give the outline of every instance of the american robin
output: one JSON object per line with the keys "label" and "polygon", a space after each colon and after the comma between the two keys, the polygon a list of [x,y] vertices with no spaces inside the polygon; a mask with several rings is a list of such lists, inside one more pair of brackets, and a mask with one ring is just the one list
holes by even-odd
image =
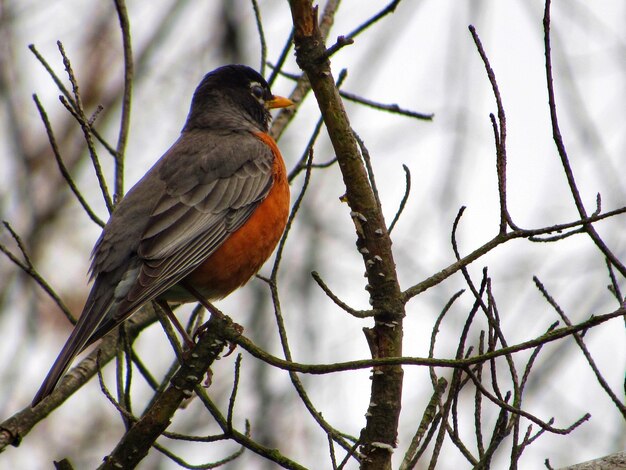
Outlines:
{"label": "american robin", "polygon": [[76,355],[109,332],[145,303],[152,301],[196,302],[198,294],[208,300],[221,299],[244,284],[257,272],[273,251],[284,230],[289,212],[290,196],[284,161],[275,142],[267,133],[271,117],[268,110],[293,105],[289,99],[273,95],[262,76],[247,66],[230,64],[208,73],[195,90],[187,120],[177,141],[117,205],[92,252],[91,279],[95,280],[80,318],[32,402],[32,407],[50,394]]}

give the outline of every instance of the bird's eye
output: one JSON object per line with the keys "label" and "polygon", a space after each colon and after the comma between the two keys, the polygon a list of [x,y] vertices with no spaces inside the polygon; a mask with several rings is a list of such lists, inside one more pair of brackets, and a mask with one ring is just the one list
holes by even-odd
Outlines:
{"label": "bird's eye", "polygon": [[263,100],[262,99],[264,95],[264,91],[263,87],[257,84],[253,84],[251,87],[251,92],[256,99],[261,100]]}

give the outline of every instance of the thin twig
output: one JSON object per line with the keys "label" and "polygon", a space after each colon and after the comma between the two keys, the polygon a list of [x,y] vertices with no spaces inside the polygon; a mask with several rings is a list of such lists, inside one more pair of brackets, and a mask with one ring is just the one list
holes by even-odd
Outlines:
{"label": "thin twig", "polygon": [[48,139],[61,174],[65,180],[68,186],[92,221],[101,227],[104,227],[105,223],[97,216],[83,196],[73,179],[63,160],[51,125],[46,112],[39,100],[38,96],[34,93],[33,98],[47,133]]}
{"label": "thin twig", "polygon": [[605,259],[606,264],[609,275],[611,282],[609,289],[613,294],[616,298],[620,306],[624,304],[624,298],[622,295],[621,290],[613,269],[613,266],[608,259]]}
{"label": "thin twig", "polygon": [[[456,370],[454,370],[448,394],[448,398],[444,403],[443,398],[443,394],[438,397],[439,412],[438,416],[441,421],[441,425],[438,431],[434,424],[425,441],[412,458],[412,463],[415,462],[415,465],[430,441],[436,434],[435,445],[429,466],[430,467],[436,464],[446,431],[448,426],[447,422],[453,399],[460,389],[460,376]],[[437,336],[444,319],[454,303],[462,294],[464,289],[455,293],[448,301],[438,316],[432,329],[428,354],[429,359],[433,360]],[[439,381],[434,368],[430,366],[429,371],[433,389],[436,389]],[[461,356],[458,351],[462,352],[464,340],[462,336],[457,349],[457,357]],[[458,441],[453,433],[449,432],[453,442],[457,443]],[[474,317],[471,311],[469,317]]]}
{"label": "thin twig", "polygon": [[296,215],[299,210],[309,185],[311,174],[311,164],[313,160],[314,153],[312,147],[308,154],[308,159],[306,165],[306,170],[303,184],[299,194],[294,203],[287,221],[286,226],[280,241],[276,250],[276,255],[275,260],[270,277],[269,282],[270,286],[275,283],[278,273],[279,266],[282,259],[282,255],[294,220]]}
{"label": "thin twig", "polygon": [[319,286],[332,301],[343,310],[353,316],[357,318],[366,318],[374,316],[375,312],[372,310],[358,310],[354,309],[339,299],[330,289],[324,282],[321,277],[317,272],[314,271],[310,274]]}
{"label": "thin twig", "polygon": [[[467,448],[462,441],[459,434],[458,415],[457,409],[462,389],[468,383],[467,379],[463,378],[459,370],[455,370],[446,402],[439,405],[442,410],[442,428],[439,433],[437,441],[441,441],[445,430],[454,444],[466,458],[470,464],[475,465],[477,460]],[[466,349],[466,344],[472,324],[481,305],[481,298],[488,284],[487,270],[483,270],[483,278],[478,293],[478,298],[474,301],[473,305],[468,314],[461,333],[455,356],[456,359],[469,358],[473,349],[471,346]],[[448,417],[451,413],[452,417],[452,427],[448,422]],[[435,374],[431,371],[431,377]],[[430,462],[436,462],[435,458]]]}
{"label": "thin twig", "polygon": [[126,325],[124,322],[123,325],[120,329],[120,337],[122,344],[122,348],[120,348],[124,354],[126,372],[125,376],[124,391],[124,405],[129,412],[133,413],[131,394],[131,386],[133,377],[132,356],[132,344],[129,337],[126,333]]}
{"label": "thin twig", "polygon": [[375,15],[374,15],[362,24],[358,26],[355,30],[346,35],[347,38],[353,38],[360,34],[368,28],[377,22],[385,16],[394,12],[401,0],[393,0],[386,6]]}
{"label": "thin twig", "polygon": [[307,470],[296,462],[284,456],[275,449],[268,448],[253,440],[249,436],[249,430],[244,434],[235,430],[229,431],[226,420],[220,411],[207,394],[205,389],[200,385],[195,386],[195,392],[216,421],[222,430],[229,435],[232,439],[251,451],[281,465],[284,468],[296,470]]}
{"label": "thin twig", "polygon": [[[581,220],[588,219],[586,210],[582,201],[565,146],[559,127],[553,81],[551,50],[550,27],[550,14],[551,0],[546,0],[545,5],[543,22],[544,30],[544,41],[545,63],[549,107],[552,126],[553,139],[559,155],[573,199],[580,216]],[[607,246],[598,234],[591,223],[586,222],[583,225],[587,233],[602,253],[615,267],[622,275],[626,277],[626,267]]]}
{"label": "thin twig", "polygon": [[271,87],[282,68],[288,56],[290,51],[293,44],[293,40],[294,30],[292,26],[291,31],[279,56],[279,57],[274,66],[268,63],[267,65],[270,65],[272,69],[270,76],[267,81],[270,86]]}
{"label": "thin twig", "polygon": [[198,470],[213,469],[222,467],[226,464],[234,461],[243,455],[246,449],[242,446],[230,455],[224,458],[214,462],[203,464],[189,464],[174,453],[167,450],[157,443],[152,447],[154,447],[168,457],[175,463],[184,468],[192,470]]}
{"label": "thin twig", "polygon": [[341,463],[338,465],[337,470],[342,470],[347,464],[357,451],[358,447],[362,443],[360,439],[359,439],[355,441],[353,445],[347,453]]}
{"label": "thin twig", "polygon": [[130,27],[125,0],[114,0],[121,30],[124,55],[124,86],[118,139],[116,149],[115,162],[116,160],[115,171],[114,200],[116,202],[120,200],[124,193],[124,178],[125,150],[129,134],[132,94],[132,87],[134,75],[134,67]]}
{"label": "thin twig", "polygon": [[[543,432],[546,430],[540,428],[539,432],[532,440],[531,437],[532,425],[529,426],[525,435],[520,444],[519,441],[519,431],[521,420],[519,415],[513,414],[508,428],[513,428],[513,443],[511,447],[511,462],[517,463],[526,447]],[[521,408],[523,394],[532,368],[540,352],[543,348],[543,345],[538,345],[532,352],[527,362],[519,385],[520,392],[520,398],[518,406]],[[558,322],[555,322],[550,325],[546,331],[546,334],[551,332],[558,326]]]}
{"label": "thin twig", "polygon": [[334,157],[329,160],[325,162],[317,163],[312,163],[311,166],[312,168],[316,168],[320,169],[327,168],[334,165],[338,161],[337,157]]}
{"label": "thin twig", "polygon": [[438,381],[432,396],[423,414],[423,416],[419,426],[415,433],[399,468],[401,470],[410,470],[414,468],[419,458],[418,451],[418,447],[422,439],[430,426],[435,420],[437,416],[437,407],[441,398],[447,386],[447,380],[442,377]]}
{"label": "thin twig", "polygon": [[379,210],[382,215],[382,206],[375,178],[375,174],[372,166],[371,159],[369,152],[364,142],[358,134],[352,130],[355,139],[358,144],[367,172],[370,185],[376,202]]}
{"label": "thin twig", "polygon": [[507,155],[506,154],[506,139],[507,133],[506,122],[506,118],[501,96],[494,72],[490,64],[489,60],[474,26],[470,24],[469,29],[473,39],[486,70],[496,101],[498,112],[499,134],[494,118],[492,121],[496,137],[496,162],[500,208],[500,233],[506,232],[507,226],[507,222],[513,229],[518,227],[513,223],[507,207],[506,176]]}
{"label": "thin twig", "polygon": [[216,442],[226,440],[230,439],[229,438],[228,434],[224,433],[216,435],[200,436],[170,432],[167,431],[163,433],[163,436],[173,440],[178,440],[192,442]]}
{"label": "thin twig", "polygon": [[131,358],[133,363],[138,370],[141,375],[152,389],[155,390],[157,389],[159,384],[150,372],[141,359],[132,349],[131,351]]}
{"label": "thin twig", "polygon": [[335,454],[334,443],[333,439],[331,435],[327,434],[327,439],[329,448],[329,452],[332,466],[332,470],[337,470],[337,463]]}
{"label": "thin twig", "polygon": [[[484,311],[489,322],[490,326],[493,330],[497,339],[504,348],[508,347],[508,342],[501,327],[501,323],[495,299],[491,290],[491,279],[489,279],[487,285],[488,307]],[[512,355],[504,355],[505,359],[507,363],[511,377],[511,381],[513,385],[514,398],[513,405],[519,407],[521,402],[521,397],[519,389],[519,380],[517,371]],[[497,383],[495,380],[495,363],[493,363],[494,379],[493,388],[497,390]],[[495,345],[495,337],[494,339],[494,347]]]}
{"label": "thin twig", "polygon": [[[626,418],[626,406],[620,400],[610,387],[602,375],[588,349],[585,344],[581,334],[574,332],[573,337],[578,346],[581,350],[587,362],[591,368],[597,380],[600,385],[611,399],[622,415]],[[544,297],[557,313],[559,316],[568,327],[572,327],[572,322],[563,310],[549,293],[545,287],[535,275],[533,281]]]}
{"label": "thin twig", "polygon": [[580,227],[557,235],[549,236],[538,236],[532,235],[527,238],[530,241],[536,243],[551,243],[566,239],[572,236],[585,233],[584,227]]}
{"label": "thin twig", "polygon": [[[403,294],[404,301],[406,302],[415,296],[436,285],[458,271],[464,266],[468,265],[500,245],[513,239],[522,238],[528,238],[558,232],[615,216],[619,214],[626,213],[626,206],[618,209],[601,214],[596,217],[592,217],[572,222],[535,229],[526,229],[512,230],[504,234],[499,233],[493,238],[469,254],[421,282],[405,290]],[[462,213],[466,207],[462,206],[459,212]]]}
{"label": "thin twig", "polygon": [[233,384],[230,397],[229,402],[227,414],[227,424],[228,428],[232,433],[233,425],[233,418],[235,403],[239,385],[240,374],[242,358],[242,354],[238,354],[235,363],[234,377]]}
{"label": "thin twig", "polygon": [[375,109],[416,119],[431,121],[434,117],[434,113],[422,113],[406,109],[401,107],[397,104],[386,104],[370,100],[346,91],[340,91],[340,95],[346,100],[361,104]]}
{"label": "thin twig", "polygon": [[56,292],[41,275],[35,268],[32,263],[23,242],[21,238],[7,221],[3,221],[3,224],[17,244],[20,251],[25,261],[23,261],[13,254],[5,245],[0,243],[0,250],[17,266],[35,281],[48,295],[61,310],[69,321],[75,325],[76,320],[68,308]]}
{"label": "thin twig", "polygon": [[404,163],[402,166],[405,172],[405,192],[402,199],[399,207],[388,229],[388,233],[391,235],[392,232],[401,215],[404,210],[410,194],[411,188],[411,174],[409,169]]}
{"label": "thin twig", "polygon": [[71,84],[74,97],[75,107],[62,96],[59,97],[60,101],[66,108],[77,120],[82,130],[88,149],[89,153],[107,209],[111,213],[113,209],[113,204],[93,142],[92,135],[92,130],[85,115],[79,90],[78,83],[75,76],[69,59],[66,54],[63,46],[61,42],[57,41],[58,48],[63,58],[63,62]]}
{"label": "thin twig", "polygon": [[343,48],[354,43],[353,39],[341,35],[337,37],[336,43],[327,49],[326,52],[327,57],[330,57]]}
{"label": "thin twig", "polygon": [[468,374],[474,383],[481,391],[481,393],[500,408],[505,409],[510,412],[518,414],[533,422],[551,433],[563,435],[568,434],[573,430],[589,419],[591,415],[587,413],[585,414],[571,425],[565,428],[559,428],[552,426],[553,419],[547,422],[541,420],[535,416],[521,409],[518,409],[504,401],[499,399],[489,392],[480,382],[468,366],[467,368],[464,368],[466,374]]}
{"label": "thin twig", "polygon": [[241,456],[245,452],[245,447],[241,446],[237,451],[226,457],[217,461],[203,464],[191,464],[187,462],[174,453],[158,443],[154,443],[153,447],[181,467],[192,470],[200,470],[213,469],[221,467],[228,463],[232,462]]}
{"label": "thin twig", "polygon": [[[288,181],[291,183],[299,173],[308,168],[307,163],[309,159],[311,150],[314,146],[323,125],[323,119],[320,117],[317,122],[305,149],[297,163],[293,167],[288,176]],[[312,163],[309,167],[313,167]]]}
{"label": "thin twig", "polygon": [[262,22],[260,9],[257,0],[251,0],[254,12],[255,19],[261,47],[261,56],[259,72],[263,77],[265,74],[265,67],[267,59],[267,46],[263,26]]}
{"label": "thin twig", "polygon": [[[28,47],[29,49],[41,64],[52,79],[59,90],[66,98],[75,109],[77,107],[71,94],[63,84],[60,78],[56,74],[50,65],[32,43]],[[115,156],[116,152],[114,148],[98,133],[96,129],[92,129],[92,133],[100,143],[107,151],[110,155]]]}
{"label": "thin twig", "polygon": [[[476,388],[474,399],[474,424],[476,439],[478,453],[478,457],[482,458],[485,452],[482,428],[482,407],[483,403],[482,399],[482,395]],[[485,333],[483,329],[480,334],[479,341],[478,354],[481,355],[485,352]],[[478,364],[476,370],[477,378],[482,381],[483,364]]]}
{"label": "thin twig", "polygon": [[100,387],[101,390],[107,399],[115,408],[120,414],[125,423],[133,423],[137,421],[137,418],[134,416],[119,403],[113,396],[104,382],[104,378],[102,372],[101,356],[101,352],[98,350],[96,357],[97,375]]}
{"label": "thin twig", "polygon": [[[435,470],[443,445],[447,430],[447,421],[451,411],[454,400],[459,394],[461,390],[461,371],[458,369],[454,369],[450,383],[450,387],[448,393],[448,398],[443,402],[440,398],[439,403],[440,414],[442,424],[439,428],[432,453],[428,468],[428,470]],[[456,440],[453,433],[448,433],[454,442]],[[432,370],[430,375],[433,375]]]}
{"label": "thin twig", "polygon": [[[495,452],[499,448],[502,441],[506,438],[510,431],[509,432],[506,426],[509,413],[505,408],[501,408],[493,428],[492,435],[488,446],[479,462],[474,464],[474,468],[478,470],[488,470],[491,466],[491,461]],[[510,392],[508,392],[505,397],[504,403],[510,398]]]}
{"label": "thin twig", "polygon": [[[124,355],[122,338],[123,334],[118,335],[118,344],[115,365],[116,378],[115,382],[116,386],[117,402],[120,408],[130,412],[127,407],[127,403],[125,401],[126,395],[124,389]],[[126,432],[130,428],[131,424],[129,420],[125,419],[123,414],[122,417]],[[122,333],[121,329],[119,333]]]}

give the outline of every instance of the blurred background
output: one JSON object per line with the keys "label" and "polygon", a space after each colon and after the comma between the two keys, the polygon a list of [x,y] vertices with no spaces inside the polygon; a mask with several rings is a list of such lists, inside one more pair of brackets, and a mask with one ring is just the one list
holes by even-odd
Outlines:
{"label": "blurred background", "polygon": [[[497,113],[492,91],[467,26],[475,25],[496,74],[507,117],[509,209],[515,222],[523,228],[537,228],[576,220],[577,214],[551,135],[544,66],[542,2],[407,0],[331,58],[334,74],[347,69],[343,90],[372,100],[435,115],[432,121],[413,119],[346,102],[351,122],[370,152],[387,221],[391,221],[405,192],[404,163],[412,173],[412,190],[404,213],[393,232],[395,257],[403,290],[421,281],[455,261],[449,240],[452,224],[460,206],[467,206],[457,234],[461,254],[468,254],[497,234],[499,217],[494,142],[489,113]],[[101,230],[82,210],[60,175],[32,96],[35,92],[46,109],[65,162],[90,205],[106,221],[107,215],[79,126],[58,101],[59,90],[27,46],[32,43],[69,88],[56,41],[62,41],[76,74],[87,115],[104,105],[95,126],[113,146],[117,140],[123,79],[121,34],[113,2],[0,0],[0,216],[19,233],[35,267],[77,315],[88,292],[87,273],[90,251]],[[206,72],[229,62],[261,67],[261,47],[252,2],[241,0],[203,2],[158,0],[128,3],[136,69],[129,141],[126,153],[126,188],[130,188],[177,138],[185,119],[193,90]],[[624,104],[626,100],[626,3],[615,0],[572,0],[552,5],[552,40],[556,96],[561,129],[581,195],[589,213],[594,211],[600,192],[603,212],[626,205]],[[286,245],[279,278],[280,300],[295,362],[329,363],[370,357],[361,329],[373,321],[352,318],[336,307],[309,276],[314,269],[340,298],[357,310],[370,307],[348,207],[338,199],[344,192],[338,167],[316,170]],[[574,323],[620,306],[607,288],[610,282],[603,257],[587,236],[578,235],[556,243],[509,242],[469,266],[476,283],[487,265],[506,338],[511,345],[539,336],[558,318],[533,285],[532,275],[538,276]],[[548,344],[539,356],[527,388],[523,408],[546,421],[555,417],[555,426],[567,427],[588,411],[593,417],[567,437],[545,433],[525,451],[520,468],[541,468],[548,457],[555,468],[625,449],[626,423],[598,383],[572,338]],[[27,405],[72,328],[53,302],[4,255],[0,257],[0,405],[2,421]],[[271,368],[245,354],[234,422],[242,429],[248,418],[254,438],[311,468],[331,468],[327,438],[306,411],[285,372]],[[119,416],[92,381],[0,458],[0,468],[50,468],[52,460],[68,457],[77,468],[93,468],[111,450],[124,430]],[[358,437],[369,401],[369,370],[302,378],[314,405],[334,427]],[[219,304],[257,345],[276,355],[282,355],[267,285],[258,278]],[[466,285],[460,273],[413,299],[407,306],[404,355],[427,356],[433,323],[450,297]],[[590,330],[584,338],[607,383],[623,400],[626,345],[624,321],[619,318]],[[406,366],[397,460],[399,464],[433,391],[427,368]],[[300,159],[320,113],[312,96],[308,96],[278,143],[290,168]],[[269,63],[276,63],[292,29],[288,3],[259,0]],[[328,44],[347,34],[384,8],[388,2],[344,0],[337,11]],[[440,329],[435,357],[453,357],[472,298],[466,292],[453,307]],[[159,325],[143,332],[136,345],[156,377],[165,372],[174,357]],[[234,443],[199,444],[163,440],[159,441],[192,464],[217,460],[238,449]],[[178,413],[170,430],[200,435],[220,432],[209,416],[194,402]],[[626,260],[625,215],[595,224],[598,231],[618,259]],[[233,381],[234,355],[216,363],[210,394],[225,407]],[[446,441],[439,468],[469,468],[457,449]],[[248,452],[225,468],[271,469],[275,466]],[[467,394],[467,408],[458,412],[469,443],[473,435],[473,395]],[[315,163],[331,161],[334,153],[323,130],[315,147]],[[176,464],[153,449],[140,468],[177,468]],[[148,386],[136,379],[134,394],[136,412],[149,396]],[[274,94],[289,95],[295,82],[281,75],[273,85]],[[100,145],[98,149],[107,178],[113,176],[113,161]],[[498,452],[493,468],[508,468],[510,448]],[[0,242],[16,254],[19,250],[3,226]],[[283,71],[296,74],[300,72],[290,51]],[[114,388],[114,366],[104,370],[109,386]],[[294,200],[302,185],[303,173],[293,181]],[[486,423],[498,417],[496,408],[484,411]],[[527,352],[515,356],[522,368]],[[469,340],[477,343],[478,326]],[[269,274],[269,261],[260,274]]]}

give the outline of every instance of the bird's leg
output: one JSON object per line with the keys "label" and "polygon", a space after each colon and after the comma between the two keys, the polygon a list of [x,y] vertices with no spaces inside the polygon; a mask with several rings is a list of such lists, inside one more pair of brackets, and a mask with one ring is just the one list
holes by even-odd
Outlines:
{"label": "bird's leg", "polygon": [[[211,315],[214,315],[219,318],[224,318],[225,316],[221,311],[214,306],[205,298],[187,281],[183,280],[180,284],[194,297],[197,299],[200,304],[204,306]],[[207,327],[208,322],[203,325],[199,326],[193,335],[194,339],[200,337],[204,332]],[[229,350],[224,357],[228,356],[234,351],[236,344],[234,343],[230,343]],[[234,326],[239,328],[243,331],[242,327],[236,324]]]}
{"label": "bird's leg", "polygon": [[183,280],[179,284],[185,289],[194,297],[195,297],[198,302],[205,307],[210,314],[221,318],[225,317],[223,313],[209,302],[206,298],[201,295],[199,291],[192,286],[188,281]]}
{"label": "bird's leg", "polygon": [[196,345],[180,322],[170,307],[166,300],[157,300],[158,305],[160,306],[170,321],[179,332],[181,334],[182,338],[188,349],[191,349]]}
{"label": "bird's leg", "polygon": [[[225,315],[214,306],[204,297],[187,281],[184,280],[179,283],[199,302],[211,315],[214,315],[219,318],[223,318]],[[195,339],[202,335],[206,329],[207,322],[203,325],[199,326],[193,334],[193,338]]]}

